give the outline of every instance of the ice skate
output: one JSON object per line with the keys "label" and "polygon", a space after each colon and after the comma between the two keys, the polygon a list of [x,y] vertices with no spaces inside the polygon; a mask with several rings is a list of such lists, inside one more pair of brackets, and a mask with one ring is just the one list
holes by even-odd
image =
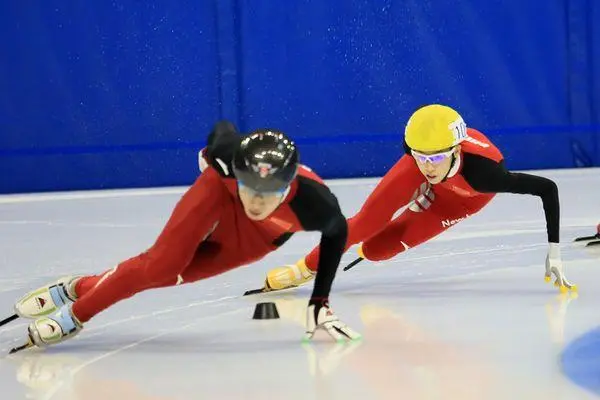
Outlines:
{"label": "ice skate", "polygon": [[315,272],[310,270],[305,263],[303,259],[294,264],[276,268],[268,272],[266,280],[267,286],[272,290],[281,290],[302,285],[312,280],[315,276]]}
{"label": "ice skate", "polygon": [[577,237],[574,241],[575,244],[587,247],[591,247],[593,246],[600,247],[600,224],[598,224],[596,228],[596,234],[589,236]]}
{"label": "ice skate", "polygon": [[52,314],[65,305],[73,302],[77,297],[75,293],[75,285],[79,277],[68,276],[60,279],[54,283],[39,288],[30,292],[17,301],[14,307],[15,313],[20,317],[30,319],[34,319]]}
{"label": "ice skate", "polygon": [[294,288],[307,283],[314,279],[316,272],[310,270],[305,264],[304,260],[300,260],[296,264],[279,267],[273,269],[268,272],[263,288],[245,291],[244,296],[282,290]]}
{"label": "ice skate", "polygon": [[56,313],[49,316],[43,316],[31,322],[28,328],[29,338],[33,345],[42,348],[62,342],[78,334],[83,327],[82,325],[72,313],[70,304],[62,306]]}

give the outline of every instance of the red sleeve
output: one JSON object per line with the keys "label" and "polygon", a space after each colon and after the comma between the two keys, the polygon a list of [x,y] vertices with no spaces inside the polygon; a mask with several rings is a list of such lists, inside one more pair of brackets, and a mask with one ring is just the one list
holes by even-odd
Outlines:
{"label": "red sleeve", "polygon": [[191,261],[199,245],[215,228],[223,209],[223,200],[226,193],[225,188],[214,168],[207,168],[186,192],[176,205],[168,221],[154,244],[147,252],[147,270],[155,272],[168,270],[174,273],[181,273]]}

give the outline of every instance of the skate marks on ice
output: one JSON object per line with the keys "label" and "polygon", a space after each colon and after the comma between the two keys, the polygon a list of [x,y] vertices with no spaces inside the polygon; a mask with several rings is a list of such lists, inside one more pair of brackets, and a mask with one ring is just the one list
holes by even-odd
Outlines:
{"label": "skate marks on ice", "polygon": [[[187,330],[199,324],[209,323],[213,320],[239,314],[245,310],[237,309],[210,316],[205,316],[198,318],[194,318],[192,322],[164,329],[160,332],[141,339],[137,338],[132,342],[124,345],[120,344],[116,349],[104,352],[87,360],[83,360],[81,346],[74,345],[70,342],[49,349],[35,349],[31,351],[3,357],[8,361],[22,364],[17,373],[17,380],[23,383],[24,375],[27,375],[28,386],[35,388],[49,385],[53,387],[44,387],[43,395],[35,398],[50,400],[62,390],[64,385],[75,380],[77,374],[94,364],[128,350],[168,335]],[[71,361],[68,369],[56,368],[55,361],[63,358]],[[56,373],[63,375],[61,380],[52,384],[47,376],[52,376]],[[178,311],[184,308],[175,309],[158,311],[159,313]],[[154,315],[148,314],[143,316],[138,316],[135,320],[149,317]],[[35,374],[31,372],[31,364],[35,365]],[[122,323],[133,321],[135,319],[124,319]],[[96,330],[105,329],[107,325],[95,328]],[[55,372],[43,373],[46,368]],[[74,341],[81,337],[74,337]],[[62,352],[58,347],[63,347]],[[91,395],[87,392],[86,396]]]}
{"label": "skate marks on ice", "polygon": [[[107,329],[113,326],[120,326],[127,323],[142,320],[148,318],[155,318],[165,314],[181,311],[186,311],[194,307],[205,306],[237,298],[239,296],[227,296],[218,299],[193,302],[182,306],[170,307],[165,308],[155,311],[138,315],[133,315],[126,318],[122,318],[110,321],[99,325],[89,324],[91,326],[86,326],[84,331],[86,332],[85,339],[100,335],[103,335]],[[19,324],[5,326],[0,329],[0,335],[13,330],[21,329],[26,332],[29,320],[23,319],[18,319]],[[61,345],[63,346],[74,341],[80,340],[83,337],[79,335]],[[6,353],[9,347],[1,346],[0,351]],[[11,342],[13,343],[19,339],[15,339]]]}
{"label": "skate marks on ice", "polygon": [[[136,334],[134,340],[123,345],[123,336],[117,335],[117,347],[108,351],[101,351],[102,346],[115,347],[109,343],[101,342],[96,348],[93,344],[95,336],[107,335],[107,328],[114,325],[121,326],[128,323],[179,311],[186,311],[192,307],[205,306],[229,300],[235,297],[229,296],[217,300],[196,302],[184,306],[166,308],[150,313],[113,321],[87,330],[92,333],[84,340],[92,338],[90,344],[76,344],[82,336],[77,336],[70,341],[58,346],[46,349],[40,349],[34,348],[18,354],[2,356],[0,362],[22,363],[21,367],[17,371],[17,381],[25,384],[36,392],[36,396],[31,398],[47,400],[53,398],[64,385],[73,381],[76,375],[86,368],[103,360],[151,341],[155,341],[161,337],[183,331],[202,323],[208,323],[212,320],[241,313],[241,308],[193,319],[191,323],[173,325],[149,336],[138,338],[145,335]],[[57,368],[55,360],[65,358],[78,361],[72,362],[67,371]],[[96,356],[85,360],[82,356],[86,348],[91,352],[101,352]],[[55,374],[60,374],[63,378],[57,382],[53,378]],[[96,389],[88,387],[85,396],[89,398],[89,391]],[[20,339],[15,339],[10,344],[11,348]],[[26,324],[22,324],[24,333],[26,330]],[[40,392],[36,391],[40,387],[44,389]],[[33,363],[35,368],[30,367]]]}
{"label": "skate marks on ice", "polygon": [[[285,320],[291,311],[282,306],[283,321],[256,321],[251,319],[253,304],[243,301],[227,301],[211,315],[199,318],[193,317],[192,322],[175,327],[171,324],[160,332],[141,338],[142,334],[117,332],[115,340],[80,339],[82,343],[76,344],[69,342],[42,351],[24,352],[1,361],[16,365],[17,381],[24,385],[28,391],[38,393],[34,398],[47,400],[64,397],[66,393],[70,393],[93,381],[108,384],[115,379],[119,385],[111,390],[111,398],[192,398],[204,389],[207,398],[264,398],[273,394],[272,390],[282,393],[286,390],[284,376],[274,377],[277,371],[286,371],[294,367],[302,357],[302,343],[303,325]],[[126,389],[130,391],[135,386],[158,397],[123,397]],[[294,314],[306,316],[306,299],[295,300]],[[153,385],[147,381],[151,375],[157,390],[148,389]],[[127,337],[136,339],[130,343],[123,345]],[[118,347],[106,352],[115,343],[119,343]],[[246,389],[242,388],[244,379],[248,380]],[[279,382],[283,386],[279,388],[272,381]],[[64,365],[59,359],[69,359]],[[288,398],[307,398],[292,395]],[[128,329],[139,329],[141,324]],[[126,383],[127,388],[118,388]],[[226,396],[230,392],[237,396]]]}
{"label": "skate marks on ice", "polygon": [[[76,352],[48,352],[43,355],[26,353],[9,361],[16,364],[17,380],[33,398],[46,400],[64,398],[67,394],[78,393],[91,400],[90,392],[109,393],[111,398],[154,399],[192,398],[197,393],[223,398],[268,398],[275,393],[286,393],[290,379],[304,382],[285,397],[293,399],[312,398],[395,398],[399,392],[413,399],[437,398],[488,399],[515,398],[506,396],[523,394],[535,398],[543,393],[549,399],[558,399],[551,394],[552,388],[539,390],[519,384],[506,386],[507,374],[487,358],[485,352],[471,348],[468,343],[445,339],[443,332],[428,331],[422,324],[398,310],[398,306],[375,300],[358,308],[362,329],[369,341],[340,344],[320,342],[311,345],[280,343],[273,332],[283,323],[290,327],[289,332],[302,329],[306,306],[305,300],[290,297],[275,300],[282,319],[279,324],[251,321],[245,328],[194,347],[192,343],[177,345],[178,336],[175,331],[161,333],[86,361]],[[251,326],[255,336],[262,331],[268,338],[263,338],[259,346],[251,346],[259,337],[246,339],[238,346],[233,342]],[[180,334],[203,323],[223,322],[220,317],[214,320],[207,318],[180,327]],[[155,365],[175,361],[166,376],[163,368]],[[170,334],[175,336],[163,344],[157,339]],[[235,311],[227,317],[246,319]],[[155,386],[146,380],[151,376],[160,383]],[[206,336],[199,332],[198,341],[207,340]],[[133,346],[145,348],[132,354]],[[193,336],[188,332],[184,336],[188,342]],[[109,361],[122,354],[126,357]],[[552,299],[560,306],[560,300]],[[227,327],[225,323],[217,331]],[[265,347],[271,341],[272,348]],[[455,392],[456,397],[447,395]]]}

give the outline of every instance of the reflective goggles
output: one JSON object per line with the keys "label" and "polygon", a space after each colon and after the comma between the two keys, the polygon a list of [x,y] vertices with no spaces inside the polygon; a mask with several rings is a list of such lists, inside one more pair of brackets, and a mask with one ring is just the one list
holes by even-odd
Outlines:
{"label": "reflective goggles", "polygon": [[443,152],[432,154],[424,154],[414,150],[411,151],[412,156],[419,162],[424,164],[428,162],[432,164],[438,164],[442,162],[446,159],[451,157],[454,152],[454,148],[451,148],[450,150]]}
{"label": "reflective goggles", "polygon": [[244,191],[251,195],[252,196],[267,197],[272,196],[280,196],[282,195],[288,190],[289,186],[283,188],[279,190],[266,192],[264,191],[257,191],[249,187],[244,185],[240,180],[237,180],[238,185],[239,189]]}

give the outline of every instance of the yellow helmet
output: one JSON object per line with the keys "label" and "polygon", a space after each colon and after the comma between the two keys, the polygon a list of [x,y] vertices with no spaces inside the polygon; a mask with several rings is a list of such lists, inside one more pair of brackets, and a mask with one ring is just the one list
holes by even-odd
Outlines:
{"label": "yellow helmet", "polygon": [[405,130],[405,140],[408,147],[416,151],[429,152],[433,152],[445,150],[457,145],[463,141],[467,136],[465,123],[461,116],[453,109],[447,106],[436,104],[432,104],[423,107],[414,112],[408,121]]}

